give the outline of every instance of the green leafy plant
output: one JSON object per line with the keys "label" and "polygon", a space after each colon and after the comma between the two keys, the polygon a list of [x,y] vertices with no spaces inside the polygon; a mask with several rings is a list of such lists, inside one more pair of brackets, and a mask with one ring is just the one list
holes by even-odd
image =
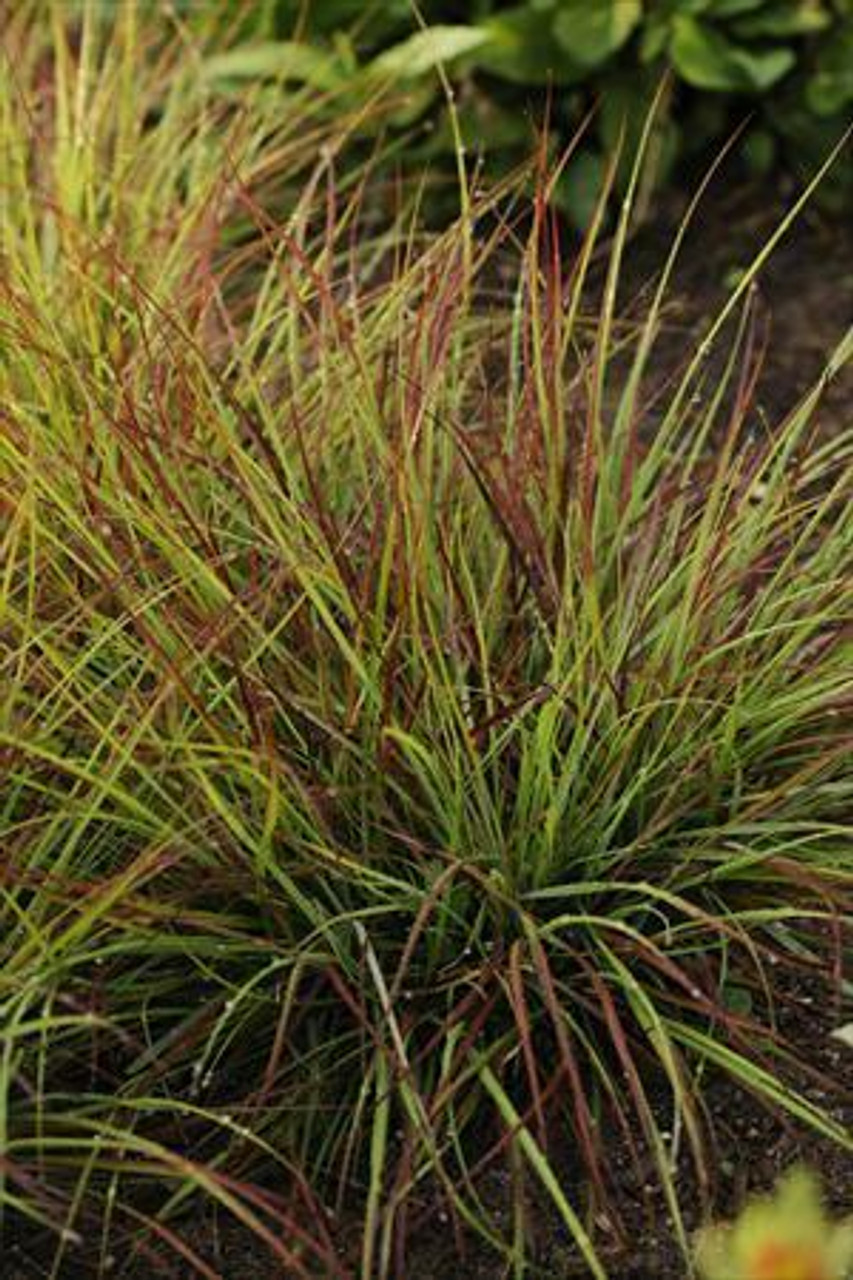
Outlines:
{"label": "green leafy plant", "polygon": [[[594,133],[587,138],[590,193],[618,139],[626,130],[631,150],[664,72],[672,76],[672,111],[658,123],[664,140],[658,149],[656,181],[665,181],[678,157],[705,156],[751,112],[754,116],[742,153],[748,166],[760,173],[780,162],[801,178],[815,169],[849,123],[853,101],[853,13],[847,0],[662,0],[644,6],[634,0],[534,0],[515,5],[486,2],[468,7],[463,25],[456,6],[436,0],[414,7],[405,0],[385,6],[278,1],[263,29],[333,48],[341,80],[363,76],[365,89],[379,78],[421,84],[416,109],[403,117],[408,128],[414,116],[435,114],[439,84],[434,72],[440,64],[463,89],[460,111],[470,145],[476,145],[493,170],[509,167],[528,146],[530,129],[514,130],[520,110],[541,112],[546,89],[553,96],[552,123],[570,137],[593,102],[600,106]],[[455,146],[451,131],[440,130],[412,152],[413,163]],[[841,166],[820,196],[841,205],[850,197],[850,178]],[[228,56],[250,71],[259,56],[250,45]],[[564,202],[566,211],[581,226],[593,202]],[[295,73],[294,56],[281,51]],[[558,186],[553,195],[559,204],[564,194]]]}
{"label": "green leafy plant", "polygon": [[[329,92],[294,87],[293,63],[275,84],[198,74],[229,50],[178,17],[170,27],[127,5],[113,19],[20,5],[3,34],[0,325],[0,836],[4,858],[0,902],[0,1206],[9,1240],[27,1236],[59,1275],[84,1248],[102,1272],[119,1250],[149,1266],[158,1247],[175,1249],[203,1274],[212,1264],[187,1220],[237,1221],[293,1276],[404,1275],[412,1235],[439,1210],[521,1275],[535,1249],[531,1204],[548,1201],[592,1275],[607,1275],[606,1241],[625,1244],[609,1151],[654,1171],[685,1258],[692,1253],[675,1171],[688,1160],[706,1190],[712,1173],[702,1089],[714,1071],[848,1148],[850,1136],[786,1074],[797,1053],[777,1028],[775,975],[787,968],[829,981],[829,926],[849,915],[851,429],[821,437],[816,418],[824,392],[852,357],[851,334],[841,337],[820,379],[780,423],[760,425],[752,283],[806,195],[747,269],[674,380],[656,363],[666,292],[686,223],[643,317],[623,323],[617,306],[622,257],[643,161],[640,147],[613,243],[599,244],[608,190],[602,190],[578,257],[570,262],[548,207],[555,174],[542,173],[532,210],[509,185],[463,196],[466,217],[433,235],[346,156],[365,106],[330,123]],[[495,1167],[508,1171],[512,1214],[494,1210],[483,1183]]]}

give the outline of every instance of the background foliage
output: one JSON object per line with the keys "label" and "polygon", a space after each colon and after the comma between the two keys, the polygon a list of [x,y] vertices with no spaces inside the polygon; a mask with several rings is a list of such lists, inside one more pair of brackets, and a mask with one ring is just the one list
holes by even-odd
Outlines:
{"label": "background foliage", "polygon": [[[570,137],[593,105],[599,106],[574,173],[572,191],[558,187],[556,197],[576,223],[586,224],[610,152],[624,129],[630,155],[651,99],[665,71],[672,76],[669,109],[659,131],[656,162],[657,181],[666,179],[677,162],[702,164],[748,115],[751,122],[742,149],[749,170],[759,175],[781,167],[800,179],[813,172],[848,124],[853,106],[853,5],[850,0],[576,0],[530,0],[518,5],[496,0],[425,0],[417,14],[410,0],[365,4],[355,0],[268,0],[264,5],[234,5],[230,16],[242,24],[247,43],[216,63],[215,72],[230,77],[281,75],[329,89],[388,78],[405,84],[410,93],[396,120],[401,127],[425,126],[407,142],[408,154],[418,162],[453,150],[452,129],[434,119],[440,82],[434,71],[440,62],[457,85],[463,134],[490,166],[505,167],[529,148],[533,126],[547,110],[558,135]],[[821,197],[838,209],[853,196],[853,174],[839,170]]]}

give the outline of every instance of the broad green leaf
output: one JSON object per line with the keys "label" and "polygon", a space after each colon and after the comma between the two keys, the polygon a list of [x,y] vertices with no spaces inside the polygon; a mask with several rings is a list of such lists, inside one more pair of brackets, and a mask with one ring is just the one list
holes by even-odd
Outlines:
{"label": "broad green leaf", "polygon": [[837,40],[827,41],[820,55],[816,71],[806,87],[806,99],[811,110],[821,116],[830,116],[842,111],[853,101],[853,29],[840,34]]}
{"label": "broad green leaf", "polygon": [[[478,153],[492,156],[509,157],[517,148],[530,149],[534,135],[531,120],[524,112],[501,106],[493,98],[478,94],[457,105],[458,124],[463,137],[476,141]],[[436,122],[426,141],[417,150],[418,161],[440,156],[450,156],[456,151],[457,142],[454,127],[445,111]]]}
{"label": "broad green leaf", "polygon": [[709,13],[712,18],[716,20],[749,13],[766,6],[768,0],[711,0],[705,7],[705,11]]}
{"label": "broad green leaf", "polygon": [[605,61],[625,43],[642,17],[642,6],[640,0],[596,0],[567,0],[560,7],[554,22],[554,33],[558,41],[574,61],[586,67],[594,67]]}
{"label": "broad green leaf", "polygon": [[[596,131],[606,155],[620,150],[616,184],[617,191],[623,191],[629,178],[659,80],[657,70],[618,68],[602,83],[601,104],[596,119]],[[651,131],[646,158],[646,180],[651,188],[665,181],[680,148],[680,128],[671,113],[660,113]]]}
{"label": "broad green leaf", "polygon": [[600,108],[597,117],[597,129],[606,149],[616,148],[623,134],[627,152],[633,153],[625,158],[630,163],[652,103],[658,83],[658,74],[645,68],[630,70],[620,68],[603,81],[603,90]]}
{"label": "broad green leaf", "polygon": [[519,6],[486,21],[483,26],[492,39],[478,56],[478,64],[491,73],[513,82],[526,85],[568,84],[583,80],[588,70],[573,59],[556,38],[551,13],[535,12],[526,6]]}
{"label": "broad green leaf", "polygon": [[670,36],[669,23],[661,15],[651,14],[643,26],[640,39],[639,50],[640,61],[645,64],[653,62],[665,52]]}
{"label": "broad green leaf", "polygon": [[737,65],[741,67],[749,87],[758,92],[764,92],[786,75],[796,63],[796,55],[792,49],[778,48],[757,52],[735,49],[735,58]]}
{"label": "broad green leaf", "polygon": [[278,41],[239,46],[224,53],[211,56],[203,65],[204,78],[219,81],[239,81],[259,79],[273,79],[294,80],[321,90],[333,90],[345,81],[334,57],[310,45],[295,41]]}
{"label": "broad green leaf", "polygon": [[744,157],[751,172],[757,175],[764,175],[770,172],[777,158],[777,150],[776,139],[768,130],[756,128],[750,130],[744,139],[742,147]]}
{"label": "broad green leaf", "polygon": [[401,43],[390,48],[375,59],[370,66],[370,71],[377,75],[392,78],[416,78],[472,52],[487,43],[491,37],[486,27],[458,26],[434,26],[417,33]]}
{"label": "broad green leaf", "polygon": [[[367,0],[317,0],[313,3],[302,0],[277,0],[276,13],[278,30],[288,36],[300,26],[311,38],[361,26],[360,33],[372,49],[379,47],[412,21],[412,6],[409,0],[386,0],[368,5]],[[370,8],[369,23],[363,23],[365,11]]]}
{"label": "broad green leaf", "polygon": [[644,20],[659,19],[669,24],[675,16],[686,14],[690,15],[706,12],[713,4],[715,0],[657,0],[656,4],[646,7],[652,10]]}
{"label": "broad green leaf", "polygon": [[698,88],[728,92],[752,92],[765,90],[787,73],[795,61],[795,54],[790,49],[771,49],[759,52],[748,51],[737,47],[718,31],[687,16],[678,16],[673,23],[673,35],[670,48],[675,67],[684,80]]}
{"label": "broad green leaf", "polygon": [[820,0],[780,0],[780,2],[761,8],[756,12],[747,15],[732,24],[732,32],[737,38],[750,39],[770,37],[774,38],[809,34],[826,28],[832,21],[832,16]]}
{"label": "broad green leaf", "polygon": [[842,1027],[835,1029],[831,1034],[833,1038],[841,1042],[853,1050],[853,1022]]}
{"label": "broad green leaf", "polygon": [[590,226],[603,185],[607,166],[603,155],[599,152],[583,149],[570,163],[567,169],[557,181],[554,192],[554,202],[576,228],[583,232]]}

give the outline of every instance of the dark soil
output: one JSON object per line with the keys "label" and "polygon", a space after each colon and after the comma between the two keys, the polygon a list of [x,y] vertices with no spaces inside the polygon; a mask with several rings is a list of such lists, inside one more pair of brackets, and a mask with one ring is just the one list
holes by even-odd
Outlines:
{"label": "dark soil", "polygon": [[[760,281],[757,306],[766,319],[766,356],[756,409],[769,426],[781,420],[820,373],[825,356],[853,322],[853,224],[841,225],[812,210],[805,212],[773,256]],[[714,1216],[722,1219],[738,1211],[749,1193],[769,1188],[789,1165],[802,1160],[820,1172],[829,1205],[835,1212],[853,1211],[853,1154],[767,1109],[721,1077],[708,1079],[704,1095],[712,1124],[716,1182],[713,1192]],[[667,330],[658,353],[664,374],[683,360],[706,318],[725,297],[735,273],[743,269],[785,212],[776,192],[767,208],[764,193],[741,189],[722,199],[709,198],[689,235],[676,276]],[[828,1006],[815,985],[804,981],[790,989],[780,1029],[825,1081],[805,1073],[788,1081],[853,1133],[853,1051],[830,1037],[833,1028],[853,1018],[853,1010]],[[682,1280],[684,1269],[653,1174],[641,1181],[626,1154],[616,1143],[611,1150],[620,1211],[631,1246],[598,1244],[613,1280]],[[498,1280],[505,1273],[495,1256],[472,1240],[461,1250],[445,1217],[437,1213],[413,1235],[402,1280]],[[293,1274],[271,1260],[268,1251],[236,1223],[183,1223],[180,1234],[222,1280],[286,1280]],[[531,1280],[548,1280],[589,1274],[548,1204],[531,1197],[530,1215],[538,1244]],[[644,290],[667,247],[678,209],[639,236],[629,251],[623,296],[641,315]],[[165,1251],[139,1259],[117,1259],[111,1274],[119,1280],[187,1280],[201,1273]],[[853,368],[847,367],[828,388],[820,413],[821,430],[828,436],[853,420]],[[37,1280],[55,1274],[21,1243],[7,1250],[0,1264],[0,1280]],[[679,1175],[688,1228],[699,1226],[699,1197],[692,1172],[686,1165]],[[90,1261],[69,1249],[57,1280],[87,1280],[96,1274]],[[509,1221],[509,1186],[497,1173],[484,1191],[498,1218]]]}
{"label": "dark soil", "polygon": [[[820,375],[827,356],[853,323],[853,221],[828,220],[816,207],[806,207],[774,251],[757,281],[757,317],[765,348],[763,371],[758,384],[756,409],[768,428],[780,422]],[[709,316],[714,316],[738,277],[781,222],[791,201],[740,185],[730,194],[710,194],[695,216],[675,272],[668,323],[656,352],[664,370],[685,361]],[[684,205],[681,199],[659,217],[655,225],[642,231],[627,251],[623,296],[630,303],[632,291],[638,315],[642,317],[644,288],[663,260]],[[853,418],[853,366],[849,365],[827,387],[819,419],[827,434]]]}

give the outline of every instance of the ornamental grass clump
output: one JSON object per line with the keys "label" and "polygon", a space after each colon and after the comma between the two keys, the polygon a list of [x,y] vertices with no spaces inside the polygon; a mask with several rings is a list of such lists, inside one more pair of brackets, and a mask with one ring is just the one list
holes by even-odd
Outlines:
{"label": "ornamental grass clump", "polygon": [[[665,293],[686,222],[643,316],[625,322],[616,306],[631,203],[611,244],[597,243],[607,190],[586,239],[570,260],[548,206],[552,175],[540,171],[532,209],[514,190],[463,194],[461,220],[437,235],[345,156],[354,116],[329,129],[328,103],[268,92],[221,98],[195,71],[202,39],[130,5],[113,16],[20,6],[3,36],[0,285],[0,827],[4,865],[0,903],[0,1202],[6,1239],[32,1247],[58,1273],[137,1254],[143,1270],[170,1248],[205,1275],[221,1223],[235,1221],[291,1276],[402,1276],[418,1228],[443,1213],[458,1247],[474,1234],[519,1276],[535,1254],[535,1195],[550,1202],[591,1274],[602,1278],[625,1242],[613,1150],[660,1187],[686,1259],[683,1178],[708,1199],[714,1179],[704,1087],[716,1073],[848,1148],[850,1136],[789,1074],[801,1051],[779,1029],[785,972],[832,987],[849,947],[842,925],[849,906],[853,431],[817,429],[823,391],[852,355],[848,334],[813,387],[781,422],[764,422],[755,398],[763,338],[751,285],[793,210],[674,377],[657,366]],[[511,1213],[495,1207],[483,1189],[492,1169],[507,1170]]]}

